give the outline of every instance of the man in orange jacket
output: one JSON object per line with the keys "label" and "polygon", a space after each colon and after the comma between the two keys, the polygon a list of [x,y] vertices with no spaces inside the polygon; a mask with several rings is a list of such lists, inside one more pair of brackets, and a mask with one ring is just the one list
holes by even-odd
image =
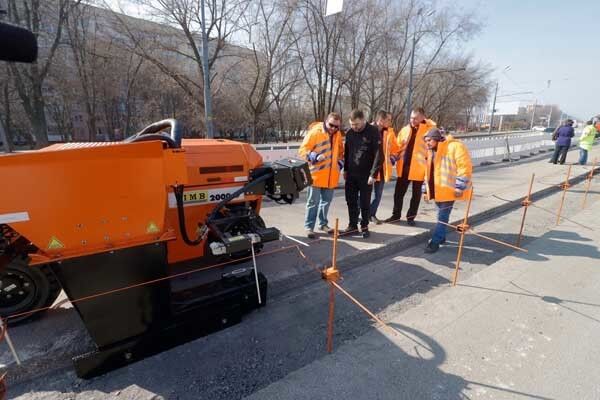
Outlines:
{"label": "man in orange jacket", "polygon": [[382,166],[377,175],[373,188],[374,197],[370,206],[370,212],[371,222],[379,225],[383,222],[376,217],[377,211],[381,201],[385,182],[389,182],[393,174],[393,168],[399,157],[399,147],[396,140],[396,135],[391,124],[392,114],[386,111],[381,110],[376,113],[375,124],[379,131],[382,143]]}
{"label": "man in orange jacket", "polygon": [[414,226],[421,198],[421,190],[425,168],[425,160],[427,149],[424,142],[423,137],[430,129],[436,126],[436,123],[426,118],[424,109],[419,107],[414,109],[411,113],[410,118],[410,123],[403,128],[398,135],[397,140],[400,150],[399,158],[397,164],[397,178],[394,195],[394,202],[392,216],[384,221],[387,222],[395,222],[400,219],[403,205],[403,199],[407,191],[409,186],[412,186],[412,192],[409,209],[406,216],[408,225]]}
{"label": "man in orange jacket", "polygon": [[445,138],[438,129],[432,128],[425,136],[424,140],[428,148],[425,176],[423,187],[426,201],[434,200],[438,209],[437,223],[433,231],[432,237],[425,250],[426,253],[435,253],[446,240],[446,233],[451,211],[456,200],[468,200],[472,190],[472,163],[468,149],[463,143],[449,135]]}
{"label": "man in orange jacket", "polygon": [[338,184],[340,172],[344,165],[344,148],[342,135],[340,130],[341,122],[341,116],[336,113],[330,113],[323,123],[313,123],[305,136],[302,144],[299,149],[299,154],[302,159],[306,159],[309,163],[313,184],[308,188],[305,221],[304,225],[307,238],[315,238],[314,228],[318,216],[320,230],[328,234],[333,233],[333,229],[328,225],[327,215],[333,196],[334,190]]}

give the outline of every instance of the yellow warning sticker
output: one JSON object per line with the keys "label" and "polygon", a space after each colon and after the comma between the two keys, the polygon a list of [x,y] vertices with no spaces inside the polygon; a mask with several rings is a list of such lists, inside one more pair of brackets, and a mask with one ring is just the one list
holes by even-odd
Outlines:
{"label": "yellow warning sticker", "polygon": [[47,247],[48,250],[52,250],[63,249],[64,247],[63,243],[57,238],[54,236],[52,236]]}
{"label": "yellow warning sticker", "polygon": [[151,221],[148,225],[146,231],[146,233],[151,234],[160,232],[160,230],[156,223],[153,221]]}

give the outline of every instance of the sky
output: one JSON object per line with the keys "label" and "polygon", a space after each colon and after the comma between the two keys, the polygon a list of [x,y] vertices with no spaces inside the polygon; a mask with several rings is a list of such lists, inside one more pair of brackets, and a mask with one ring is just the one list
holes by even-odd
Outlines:
{"label": "sky", "polygon": [[[499,95],[533,91],[533,95],[503,96],[497,100],[505,102],[519,100],[531,104],[536,98],[539,104],[557,104],[567,113],[580,119],[587,119],[600,113],[600,0],[452,0],[452,4],[477,11],[483,28],[478,37],[465,46],[476,58],[488,63],[495,69],[493,77],[499,84]],[[501,73],[509,65],[510,70]],[[547,80],[552,81],[548,89]]]}
{"label": "sky", "polygon": [[[442,4],[449,4],[458,9],[475,10],[483,28],[477,37],[465,45],[465,51],[494,68],[493,79],[499,83],[499,102],[504,103],[519,101],[523,104],[531,104],[537,100],[538,104],[558,104],[566,113],[579,119],[587,119],[600,113],[600,0],[437,0]],[[128,0],[106,0],[114,5]],[[511,96],[512,93],[533,92],[530,94]],[[507,71],[502,72],[507,66],[511,66]]]}

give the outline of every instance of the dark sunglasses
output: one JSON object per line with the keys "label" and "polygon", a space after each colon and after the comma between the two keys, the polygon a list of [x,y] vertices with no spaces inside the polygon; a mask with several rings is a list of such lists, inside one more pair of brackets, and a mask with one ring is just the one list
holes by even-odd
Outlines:
{"label": "dark sunglasses", "polygon": [[331,124],[327,124],[329,128],[332,128],[339,129],[340,126],[338,125]]}

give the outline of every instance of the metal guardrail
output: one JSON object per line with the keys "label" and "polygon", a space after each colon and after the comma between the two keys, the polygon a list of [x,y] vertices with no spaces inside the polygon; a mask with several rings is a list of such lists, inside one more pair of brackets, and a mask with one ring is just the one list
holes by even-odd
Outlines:
{"label": "metal guardrail", "polygon": [[[466,134],[461,134],[453,135],[465,143],[468,147],[470,151],[472,159],[481,164],[493,162],[514,160],[535,155],[553,148],[555,143],[551,140],[552,133],[536,131],[507,131],[505,132]],[[297,157],[297,152],[300,146],[299,142],[294,143],[280,144],[263,144],[255,145],[256,150],[262,155],[265,161],[272,161],[286,157]],[[577,134],[572,143],[577,144]]]}

